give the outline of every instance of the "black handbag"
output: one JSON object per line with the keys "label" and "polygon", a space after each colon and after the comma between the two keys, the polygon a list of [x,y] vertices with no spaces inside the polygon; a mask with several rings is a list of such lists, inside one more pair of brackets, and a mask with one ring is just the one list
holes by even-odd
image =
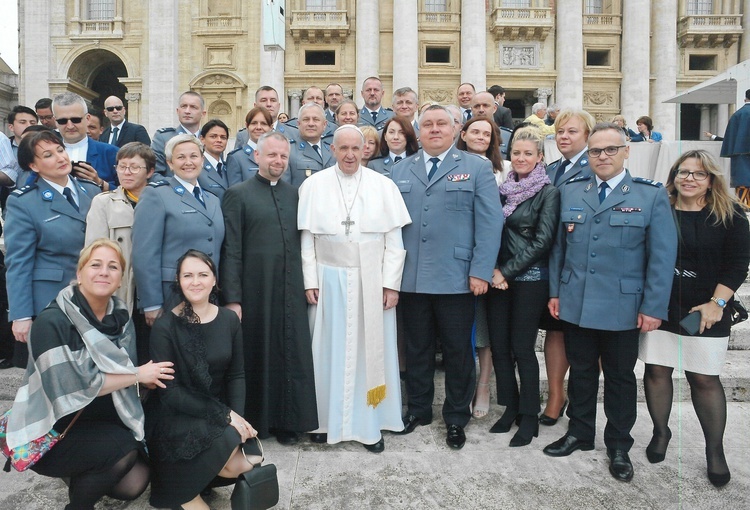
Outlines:
{"label": "black handbag", "polygon": [[732,299],[729,304],[731,320],[732,320],[732,325],[735,325],[745,321],[748,319],[748,312],[743,303],[737,295],[734,295]]}
{"label": "black handbag", "polygon": [[277,505],[279,498],[279,491],[276,466],[272,464],[260,466],[264,459],[263,447],[257,436],[254,443],[244,443],[241,448],[245,456],[257,455],[261,456],[261,462],[254,465],[253,469],[240,475],[237,479],[231,498],[231,510],[265,510]]}

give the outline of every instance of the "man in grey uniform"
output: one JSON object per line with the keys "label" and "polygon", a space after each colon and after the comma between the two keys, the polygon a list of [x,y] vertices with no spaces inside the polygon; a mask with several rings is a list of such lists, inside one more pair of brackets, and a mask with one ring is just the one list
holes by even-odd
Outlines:
{"label": "man in grey uniform", "polygon": [[366,105],[360,110],[360,116],[358,125],[363,126],[369,125],[374,127],[378,130],[382,130],[385,123],[388,119],[394,116],[393,110],[382,107],[382,101],[384,94],[384,89],[381,80],[377,77],[368,77],[363,83],[361,94]]}
{"label": "man in grey uniform", "polygon": [[567,456],[577,450],[592,450],[594,445],[600,360],[604,379],[604,408],[607,419],[604,436],[612,476],[617,480],[631,481],[634,469],[627,453],[634,443],[630,432],[636,420],[637,385],[633,370],[637,359],[639,333],[655,330],[666,317],[677,251],[677,235],[667,193],[660,183],[630,176],[623,165],[629,154],[624,134],[616,124],[600,123],[594,127],[588,141],[588,155],[593,175],[583,175],[569,181],[561,190],[561,224],[550,258],[550,314],[564,322],[566,352],[571,367],[568,387],[570,404],[567,413],[570,420],[567,434],[544,449],[545,454],[555,457]]}
{"label": "man in grey uniform", "polygon": [[315,103],[307,103],[300,108],[299,115],[299,139],[290,141],[291,147],[289,162],[289,170],[283,175],[282,179],[298,187],[302,184],[305,179],[316,172],[329,167],[335,164],[335,159],[331,153],[329,141],[322,138],[326,125],[325,114],[321,106]]}
{"label": "man in grey uniform", "polygon": [[164,150],[167,142],[172,138],[180,134],[190,134],[198,138],[200,134],[201,121],[206,116],[205,101],[199,93],[191,91],[187,91],[180,95],[178,102],[178,106],[176,110],[179,122],[178,127],[166,127],[158,129],[152,139],[151,147],[154,151],[156,156],[156,172],[151,179],[157,180],[162,178],[171,176],[172,174],[166,162]]}

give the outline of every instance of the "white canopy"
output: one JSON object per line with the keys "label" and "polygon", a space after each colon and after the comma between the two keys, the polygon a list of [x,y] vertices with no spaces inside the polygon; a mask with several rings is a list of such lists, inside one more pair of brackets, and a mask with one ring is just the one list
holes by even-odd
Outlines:
{"label": "white canopy", "polygon": [[744,61],[709,79],[700,84],[690,88],[663,102],[670,103],[709,104],[737,104],[741,105],[744,101],[744,92],[750,88],[750,59]]}

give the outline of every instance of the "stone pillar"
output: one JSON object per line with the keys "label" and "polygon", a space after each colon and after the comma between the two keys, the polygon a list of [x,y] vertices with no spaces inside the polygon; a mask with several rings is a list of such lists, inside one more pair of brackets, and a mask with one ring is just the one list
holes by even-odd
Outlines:
{"label": "stone pillar", "polygon": [[676,140],[677,108],[674,103],[664,103],[664,101],[676,95],[676,85],[678,70],[677,25],[677,2],[652,2],[651,28],[652,40],[650,55],[651,67],[655,78],[651,84],[650,105],[650,115],[654,123],[654,129],[662,134],[665,141]]}
{"label": "stone pillar", "polygon": [[302,95],[302,89],[290,89],[288,92],[288,96],[290,101],[290,105],[289,118],[297,117],[300,108],[300,104]]}
{"label": "stone pillar", "polygon": [[144,19],[147,24],[148,36],[148,57],[147,62],[148,78],[145,82],[143,101],[142,120],[151,134],[160,127],[173,126],[178,122],[176,116],[177,99],[184,90],[179,90],[178,71],[179,59],[175,57],[174,49],[178,47],[179,21],[178,12],[179,0],[151,0],[148,4],[148,12]]}
{"label": "stone pillar", "polygon": [[742,62],[746,60],[750,59],[750,37],[748,34],[748,27],[750,27],[750,7],[746,3],[744,10],[742,18],[742,25],[746,31],[740,39],[740,56],[739,61]]}
{"label": "stone pillar", "polygon": [[[279,98],[281,102],[286,96],[284,88],[285,52],[281,50],[265,50],[263,38],[264,29],[262,20],[267,19],[263,14],[261,17],[261,26],[259,42],[260,53],[259,86],[269,85],[277,91]],[[249,92],[249,102],[246,109],[249,110],[254,102],[254,93],[257,88],[253,88]],[[280,105],[280,112],[284,112],[287,110],[285,102]],[[261,2],[262,9],[268,9],[269,7],[266,2]]]}
{"label": "stone pillar", "polygon": [[[356,5],[356,26],[355,30],[356,40],[356,90],[360,91],[364,80],[371,76],[379,76],[380,42],[379,7],[379,0],[357,0]],[[357,91],[355,95],[358,104],[363,105],[361,95]]]}
{"label": "stone pillar", "polygon": [[50,65],[52,48],[51,39],[51,11],[49,2],[42,0],[28,0],[23,2],[18,2],[19,35],[20,41],[19,64],[19,104],[33,105],[38,99],[50,96],[48,79],[55,78]]}
{"label": "stone pillar", "polygon": [[546,88],[540,88],[535,91],[534,95],[538,98],[538,102],[548,105],[548,99],[552,92],[552,89]]}
{"label": "stone pillar", "polygon": [[717,124],[716,131],[713,133],[718,135],[723,136],[729,119],[728,110],[728,105],[723,104],[716,105],[717,109]]}
{"label": "stone pillar", "polygon": [[486,57],[486,38],[487,30],[486,25],[485,0],[461,0],[461,37],[460,41],[461,47],[461,82],[468,82],[473,84],[478,92],[486,90],[486,76],[487,72]]}
{"label": "stone pillar", "polygon": [[418,42],[417,9],[417,0],[393,0],[393,10],[399,18],[394,19],[393,32],[393,90],[403,87],[410,87],[418,92],[419,46]]}
{"label": "stone pillar", "polygon": [[622,39],[628,47],[623,49],[621,59],[622,70],[621,95],[620,99],[621,113],[629,123],[634,123],[636,119],[649,111],[649,76],[650,70],[646,62],[647,58],[650,53],[649,47],[650,35],[650,0],[627,0],[623,5],[623,32]]}
{"label": "stone pillar", "polygon": [[557,84],[555,98],[561,108],[583,108],[583,102],[583,21],[583,5],[582,0],[556,0],[556,45],[558,49],[556,54]]}
{"label": "stone pillar", "polygon": [[700,106],[700,131],[699,140],[704,138],[703,132],[711,131],[710,122],[710,106],[705,104]]}

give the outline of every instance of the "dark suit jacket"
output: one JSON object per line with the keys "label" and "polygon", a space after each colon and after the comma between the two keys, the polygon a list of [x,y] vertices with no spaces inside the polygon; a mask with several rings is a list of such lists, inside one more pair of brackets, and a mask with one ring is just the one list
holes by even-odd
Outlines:
{"label": "dark suit jacket", "polygon": [[[136,141],[151,146],[151,140],[145,128],[141,125],[132,123],[126,120],[119,126],[120,129],[116,143],[114,145],[121,147],[127,143]],[[107,144],[111,135],[111,127],[106,128],[100,137],[100,141],[101,141]]]}
{"label": "dark suit jacket", "polygon": [[505,127],[512,130],[514,126],[513,127],[512,113],[510,109],[503,106],[498,105],[495,113],[493,119],[495,123],[498,127]]}
{"label": "dark suit jacket", "polygon": [[96,170],[99,177],[107,181],[110,185],[110,189],[115,189],[119,184],[115,168],[116,162],[116,155],[119,149],[112,145],[94,140],[90,138],[88,140],[88,147],[86,159]]}

